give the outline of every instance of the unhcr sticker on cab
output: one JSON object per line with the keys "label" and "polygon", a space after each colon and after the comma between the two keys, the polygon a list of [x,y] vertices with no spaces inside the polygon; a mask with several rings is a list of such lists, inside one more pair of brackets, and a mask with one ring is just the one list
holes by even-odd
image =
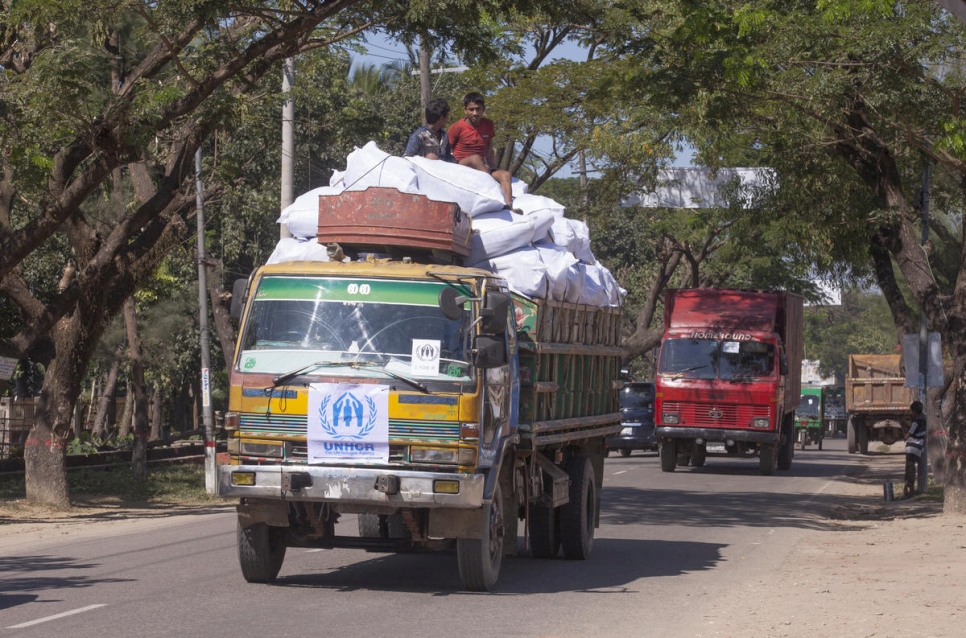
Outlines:
{"label": "unhcr sticker on cab", "polygon": [[388,428],[388,408],[390,388],[386,385],[317,383],[310,385],[308,401],[308,463],[332,460],[347,460],[370,463],[387,463],[389,458]]}

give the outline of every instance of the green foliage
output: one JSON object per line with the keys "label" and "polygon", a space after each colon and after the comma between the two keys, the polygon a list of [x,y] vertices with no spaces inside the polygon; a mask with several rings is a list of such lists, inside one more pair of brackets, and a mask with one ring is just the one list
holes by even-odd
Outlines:
{"label": "green foliage", "polygon": [[[106,500],[114,504],[125,505],[193,505],[223,501],[207,495],[205,488],[205,474],[203,464],[172,463],[149,466],[147,481],[134,481],[130,469],[124,466],[107,469],[79,469],[70,471],[67,476],[71,495],[78,500]],[[23,477],[0,477],[0,499],[23,499],[25,494]]]}
{"label": "green foliage", "polygon": [[896,332],[888,306],[881,294],[854,290],[843,292],[841,306],[806,306],[804,317],[805,358],[820,361],[819,371],[822,376],[834,376],[841,382],[845,379],[849,354],[894,354],[897,347]]}

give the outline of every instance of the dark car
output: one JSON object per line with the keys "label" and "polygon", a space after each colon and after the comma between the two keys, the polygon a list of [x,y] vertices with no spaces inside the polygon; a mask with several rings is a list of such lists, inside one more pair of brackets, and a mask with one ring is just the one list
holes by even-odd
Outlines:
{"label": "dark car", "polygon": [[619,450],[622,456],[629,456],[633,450],[658,450],[658,445],[655,435],[654,410],[655,384],[648,382],[633,382],[624,384],[620,392],[620,405],[622,429],[619,435],[607,439],[606,444],[608,450]]}

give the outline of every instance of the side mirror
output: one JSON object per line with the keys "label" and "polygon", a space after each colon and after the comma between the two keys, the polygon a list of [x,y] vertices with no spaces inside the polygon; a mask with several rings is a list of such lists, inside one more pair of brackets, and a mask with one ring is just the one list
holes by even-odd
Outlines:
{"label": "side mirror", "polygon": [[485,302],[481,312],[481,332],[485,334],[496,335],[505,335],[507,328],[507,320],[510,301],[510,296],[506,293],[494,291],[490,291],[486,296]]}
{"label": "side mirror", "polygon": [[240,320],[243,309],[249,280],[247,279],[236,279],[233,285],[230,312],[231,316],[237,320]]}
{"label": "side mirror", "polygon": [[480,335],[476,337],[474,344],[473,363],[477,368],[485,369],[499,367],[508,363],[507,351],[505,340],[502,336]]}
{"label": "side mirror", "polygon": [[459,294],[455,288],[447,286],[441,290],[438,299],[441,310],[445,317],[454,321],[458,320],[464,315],[464,306],[468,298]]}

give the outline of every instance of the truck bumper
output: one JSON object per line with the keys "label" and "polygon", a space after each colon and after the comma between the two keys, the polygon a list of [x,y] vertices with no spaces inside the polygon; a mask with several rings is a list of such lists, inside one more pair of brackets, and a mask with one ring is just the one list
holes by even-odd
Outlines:
{"label": "truck bumper", "polygon": [[[400,471],[388,469],[303,466],[225,465],[219,467],[218,495],[224,497],[275,499],[339,503],[367,506],[384,506],[434,508],[478,508],[482,506],[485,476],[481,474],[466,474]],[[455,481],[459,490],[455,493],[438,493],[433,490],[437,481],[444,481],[451,486]],[[232,478],[237,472],[255,481],[249,485],[240,485]]]}
{"label": "truck bumper", "polygon": [[773,431],[729,430],[710,428],[680,427],[673,426],[658,426],[655,430],[658,439],[683,439],[692,440],[701,439],[705,441],[725,442],[729,440],[735,441],[770,444],[779,442],[779,434]]}

